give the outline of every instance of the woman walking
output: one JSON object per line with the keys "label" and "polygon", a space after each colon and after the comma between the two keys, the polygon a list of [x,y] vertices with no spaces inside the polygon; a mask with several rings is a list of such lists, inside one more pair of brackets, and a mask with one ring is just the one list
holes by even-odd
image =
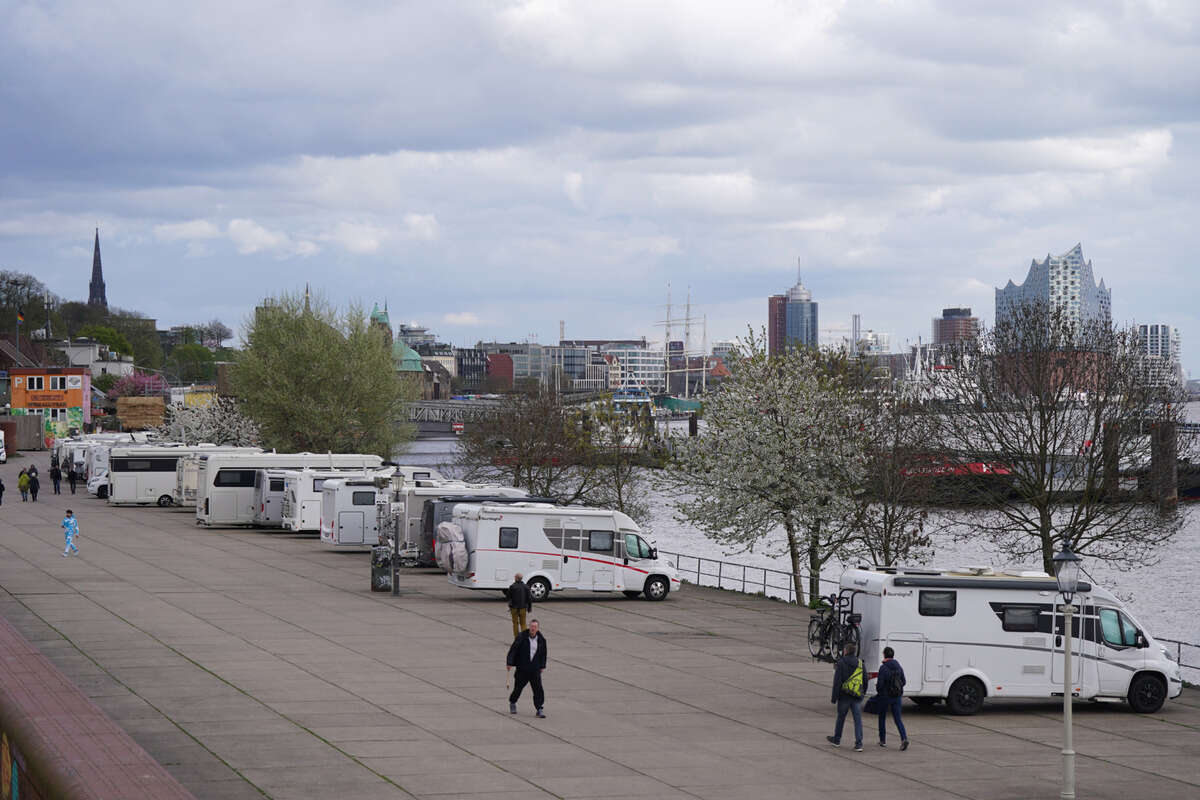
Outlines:
{"label": "woman walking", "polygon": [[26,470],[22,469],[19,474],[18,481],[18,486],[21,496],[22,502],[26,502],[28,499],[30,479]]}

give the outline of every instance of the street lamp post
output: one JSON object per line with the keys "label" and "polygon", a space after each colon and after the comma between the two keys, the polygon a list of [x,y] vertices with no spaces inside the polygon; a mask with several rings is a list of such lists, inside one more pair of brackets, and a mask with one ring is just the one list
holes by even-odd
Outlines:
{"label": "street lamp post", "polygon": [[1073,749],[1072,722],[1073,697],[1072,654],[1072,630],[1073,598],[1078,589],[1081,558],[1071,550],[1069,543],[1064,543],[1063,550],[1053,557],[1058,590],[1063,595],[1064,643],[1063,708],[1064,717],[1063,776],[1062,800],[1075,800],[1075,753]]}

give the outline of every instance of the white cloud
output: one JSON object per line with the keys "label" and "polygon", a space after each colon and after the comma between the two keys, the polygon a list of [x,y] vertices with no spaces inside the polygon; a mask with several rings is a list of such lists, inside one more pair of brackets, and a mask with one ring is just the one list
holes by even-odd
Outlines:
{"label": "white cloud", "polygon": [[446,313],[442,318],[443,324],[458,326],[475,326],[481,324],[481,319],[474,312],[460,312]]}
{"label": "white cloud", "polygon": [[295,241],[283,232],[269,230],[251,219],[235,219],[230,221],[227,227],[227,235],[234,244],[239,253],[246,255],[261,252],[269,252],[280,258],[295,256],[311,256],[318,251],[317,245],[310,241],[303,240]]}
{"label": "white cloud", "polygon": [[563,177],[563,191],[571,202],[576,208],[583,208],[582,194],[583,178],[581,173],[577,172],[566,172]]}
{"label": "white cloud", "polygon": [[755,198],[755,183],[752,176],[745,172],[716,174],[661,174],[650,176],[654,201],[661,207],[689,211],[714,214],[735,214],[749,211]]}
{"label": "white cloud", "polygon": [[156,238],[162,241],[171,242],[181,240],[200,240],[217,238],[222,235],[220,229],[212,222],[205,220],[192,220],[187,222],[177,223],[167,223],[154,226],[153,231]]}
{"label": "white cloud", "polygon": [[428,241],[437,239],[440,234],[440,227],[435,214],[419,214],[411,213],[405,215],[403,219],[406,234],[410,238]]}
{"label": "white cloud", "polygon": [[382,242],[388,237],[388,233],[385,229],[372,225],[358,223],[340,222],[335,228],[333,232],[324,237],[339,244],[352,254],[372,254],[378,251]]}

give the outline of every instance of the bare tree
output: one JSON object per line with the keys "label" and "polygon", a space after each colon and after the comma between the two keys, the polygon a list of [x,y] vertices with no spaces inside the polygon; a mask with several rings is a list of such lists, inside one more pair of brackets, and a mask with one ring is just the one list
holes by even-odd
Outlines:
{"label": "bare tree", "polygon": [[1126,568],[1155,562],[1159,550],[1181,529],[1178,515],[1163,515],[1128,483],[1128,477],[1150,466],[1149,424],[1181,421],[1184,407],[1177,387],[1148,385],[1143,379],[1135,332],[1093,320],[1077,322],[1060,307],[1043,304],[1018,305],[975,341],[962,343],[948,355],[948,368],[937,372],[937,394],[948,401],[931,419],[937,426],[936,440],[947,452],[1002,464],[1009,472],[1010,493],[985,497],[993,513],[970,512],[963,521],[975,535],[983,534],[1006,555],[1018,560],[1037,557],[1049,572],[1055,550],[1065,544],[1092,558]]}

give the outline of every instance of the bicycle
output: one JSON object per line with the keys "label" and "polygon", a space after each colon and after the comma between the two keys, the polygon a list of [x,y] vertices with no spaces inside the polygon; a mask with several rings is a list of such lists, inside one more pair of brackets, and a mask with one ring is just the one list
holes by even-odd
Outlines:
{"label": "bicycle", "polygon": [[808,631],[808,641],[810,653],[814,658],[827,658],[835,660],[841,656],[847,644],[853,644],[857,648],[860,643],[861,635],[857,624],[861,621],[861,615],[851,611],[852,605],[851,598],[835,594],[820,598],[826,604],[819,609],[818,615],[810,620]]}

